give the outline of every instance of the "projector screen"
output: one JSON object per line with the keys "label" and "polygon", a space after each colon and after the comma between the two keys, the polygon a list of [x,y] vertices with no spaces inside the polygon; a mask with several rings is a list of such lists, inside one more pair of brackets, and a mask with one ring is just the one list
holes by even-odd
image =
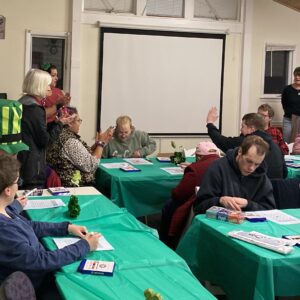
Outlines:
{"label": "projector screen", "polygon": [[152,135],[207,135],[206,122],[206,116],[210,106],[216,106],[220,111],[219,128],[221,124],[223,75],[225,40],[225,34],[212,34],[143,30],[108,28],[101,28],[100,35],[99,93],[98,98],[97,127],[104,129],[115,124],[116,118],[121,115],[128,115],[133,119],[133,124],[137,129],[145,131]]}

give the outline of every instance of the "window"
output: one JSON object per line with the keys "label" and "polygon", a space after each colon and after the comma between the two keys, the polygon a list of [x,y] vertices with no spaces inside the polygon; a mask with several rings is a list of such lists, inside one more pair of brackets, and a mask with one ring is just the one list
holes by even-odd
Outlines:
{"label": "window", "polygon": [[287,46],[267,45],[265,49],[265,59],[264,82],[264,86],[263,91],[264,95],[277,95],[281,93],[285,85],[286,85],[291,81],[292,65],[293,52],[296,48],[292,46]]}
{"label": "window", "polygon": [[239,20],[240,16],[240,10],[241,0],[225,0],[227,1],[221,0],[194,0],[194,18],[207,18],[217,20]]}
{"label": "window", "polygon": [[184,1],[182,0],[163,0],[165,1],[157,0],[147,0],[146,7],[146,14],[147,16],[168,17],[177,17],[182,18],[184,15]]}
{"label": "window", "polygon": [[58,71],[59,79],[56,86],[67,91],[69,90],[69,74],[67,71],[69,64],[68,55],[69,43],[68,34],[46,34],[34,33],[29,30],[26,34],[26,62],[25,73],[32,68],[40,68],[42,64],[50,63],[56,66]]}
{"label": "window", "polygon": [[84,3],[84,10],[87,11],[97,11],[109,13],[133,13],[134,7],[134,0],[85,0]]}

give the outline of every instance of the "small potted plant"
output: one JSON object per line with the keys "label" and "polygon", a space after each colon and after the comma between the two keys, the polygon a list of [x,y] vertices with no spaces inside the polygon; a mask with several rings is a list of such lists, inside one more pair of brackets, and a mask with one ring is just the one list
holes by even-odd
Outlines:
{"label": "small potted plant", "polygon": [[171,141],[171,145],[174,150],[174,154],[170,156],[171,162],[175,163],[176,165],[181,163],[184,162],[185,162],[186,158],[185,159],[184,151],[182,146],[179,147],[179,150],[176,149],[176,145],[174,141]]}
{"label": "small potted plant", "polygon": [[80,212],[80,207],[78,203],[78,197],[74,195],[71,195],[68,204],[68,209],[69,215],[71,218],[75,218],[79,216]]}
{"label": "small potted plant", "polygon": [[155,292],[153,289],[149,288],[144,291],[145,300],[163,300],[163,298],[160,293]]}

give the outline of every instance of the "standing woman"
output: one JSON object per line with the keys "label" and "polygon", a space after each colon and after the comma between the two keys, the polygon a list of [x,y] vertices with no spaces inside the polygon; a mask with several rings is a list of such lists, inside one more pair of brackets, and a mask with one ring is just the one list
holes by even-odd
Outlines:
{"label": "standing woman", "polygon": [[24,189],[30,189],[36,187],[44,187],[46,179],[46,165],[45,154],[46,146],[57,138],[63,127],[63,124],[69,122],[71,117],[69,118],[62,118],[58,120],[51,126],[51,130],[47,131],[45,108],[41,104],[50,90],[51,77],[47,72],[36,69],[31,69],[26,76],[23,83],[23,91],[24,95],[18,101],[23,104],[23,114],[21,123],[22,127],[21,133],[23,142],[29,146],[29,151],[22,151],[18,153],[18,158],[22,165],[20,172],[20,176],[23,180],[22,187]]}
{"label": "standing woman", "polygon": [[282,94],[282,101],[281,99],[283,110],[284,110],[283,125],[283,137],[285,142],[289,143],[294,142],[292,139],[291,135],[292,131],[292,115],[299,116],[300,116],[300,67],[296,67],[293,73],[294,77],[294,81],[292,84],[285,87]]}
{"label": "standing woman", "polygon": [[58,110],[65,106],[69,105],[71,98],[69,93],[65,93],[64,91],[57,87],[58,77],[58,71],[56,66],[52,64],[48,63],[41,65],[41,69],[49,73],[51,77],[51,81],[50,85],[51,91],[47,96],[42,104],[45,108],[46,109],[47,123],[49,123],[55,121],[56,115]]}

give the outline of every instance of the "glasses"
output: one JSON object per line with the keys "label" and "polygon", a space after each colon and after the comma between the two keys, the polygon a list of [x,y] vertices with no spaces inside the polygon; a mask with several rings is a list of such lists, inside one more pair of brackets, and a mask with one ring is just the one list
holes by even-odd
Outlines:
{"label": "glasses", "polygon": [[19,177],[16,181],[12,183],[12,185],[14,184],[18,184],[16,185],[21,186],[23,184],[23,180]]}

